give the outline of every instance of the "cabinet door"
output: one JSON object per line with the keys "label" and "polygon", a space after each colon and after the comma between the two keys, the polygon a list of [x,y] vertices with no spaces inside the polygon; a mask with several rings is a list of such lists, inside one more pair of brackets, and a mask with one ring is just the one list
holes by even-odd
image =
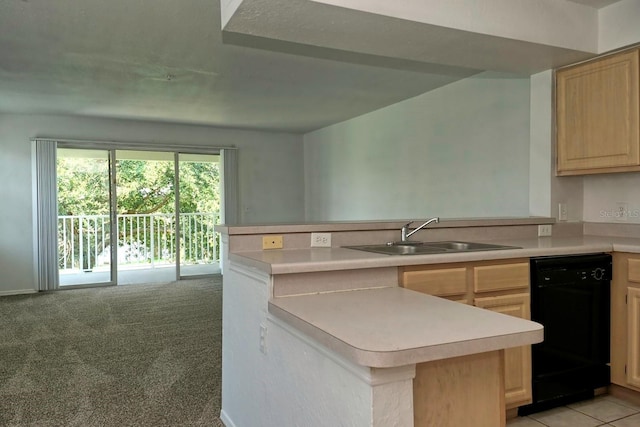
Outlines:
{"label": "cabinet door", "polygon": [[621,386],[627,386],[626,372],[627,360],[627,293],[630,281],[638,275],[640,264],[640,259],[634,259],[631,254],[623,253],[613,253],[613,279],[611,283],[611,331],[610,344],[611,382]]}
{"label": "cabinet door", "polygon": [[628,334],[627,381],[631,386],[640,387],[640,288],[629,287],[627,296]]}
{"label": "cabinet door", "polygon": [[620,168],[616,171],[637,170],[640,163],[640,135],[639,131],[640,109],[638,50],[609,56],[602,59],[560,70],[556,74],[557,96],[556,100],[557,132],[557,175],[615,172],[611,168]]}
{"label": "cabinet door", "polygon": [[[532,402],[532,389],[531,350],[531,346],[522,346],[520,347],[510,348],[505,350],[505,400],[506,408],[509,409]],[[524,319],[530,319],[530,296],[527,292],[526,294],[519,294],[489,297],[475,298],[475,305],[482,308]]]}
{"label": "cabinet door", "polygon": [[618,385],[640,391],[640,284],[640,254],[614,253],[613,266],[613,276],[611,294],[611,382]]}
{"label": "cabinet door", "polygon": [[[503,362],[502,351],[492,351],[416,364],[416,375],[413,383],[414,427],[459,427],[463,426],[484,427],[505,427],[505,415],[502,395],[504,391],[502,378]],[[389,419],[385,426],[398,425]]]}

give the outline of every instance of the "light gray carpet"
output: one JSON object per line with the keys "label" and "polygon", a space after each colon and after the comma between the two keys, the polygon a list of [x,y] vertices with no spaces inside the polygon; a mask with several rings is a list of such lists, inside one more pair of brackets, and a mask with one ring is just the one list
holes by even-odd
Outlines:
{"label": "light gray carpet", "polygon": [[162,284],[69,290],[47,293],[0,298],[0,426],[220,426],[221,330],[221,280],[219,276],[214,279],[201,279]]}

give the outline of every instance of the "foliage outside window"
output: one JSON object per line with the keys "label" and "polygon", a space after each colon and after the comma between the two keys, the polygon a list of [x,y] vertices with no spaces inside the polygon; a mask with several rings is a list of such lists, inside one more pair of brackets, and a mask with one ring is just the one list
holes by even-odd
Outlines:
{"label": "foliage outside window", "polygon": [[[115,165],[117,183],[118,249],[118,263],[175,262],[175,170],[173,161],[155,160],[118,159]],[[110,262],[109,250],[109,185],[108,162],[104,159],[59,156],[57,168],[58,180],[58,208],[60,243],[60,268],[87,269]],[[220,183],[219,165],[217,161],[189,161],[179,161],[180,195],[181,247],[180,258],[183,263],[211,263],[219,258],[218,236],[213,232],[213,225],[217,222],[220,209],[219,187]],[[79,218],[77,224],[70,221]]]}

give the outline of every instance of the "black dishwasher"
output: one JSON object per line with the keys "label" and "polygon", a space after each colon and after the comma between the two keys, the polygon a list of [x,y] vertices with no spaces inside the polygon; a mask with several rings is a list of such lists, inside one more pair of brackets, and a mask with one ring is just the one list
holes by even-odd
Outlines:
{"label": "black dishwasher", "polygon": [[610,283],[612,275],[612,257],[606,254],[531,258],[531,319],[544,325],[544,342],[532,346],[532,363],[533,379],[532,383],[533,403],[519,408],[519,414],[524,415],[592,397],[596,388],[607,386],[610,382],[609,358],[610,354]]}

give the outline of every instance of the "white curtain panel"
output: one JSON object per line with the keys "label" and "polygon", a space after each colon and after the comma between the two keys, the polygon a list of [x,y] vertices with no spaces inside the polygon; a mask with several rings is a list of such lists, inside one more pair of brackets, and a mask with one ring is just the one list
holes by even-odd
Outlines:
{"label": "white curtain panel", "polygon": [[221,150],[221,160],[223,184],[222,187],[222,195],[221,199],[223,203],[221,223],[226,224],[237,224],[239,219],[238,210],[238,149],[226,148]]}
{"label": "white curtain panel", "polygon": [[39,291],[57,290],[59,286],[58,265],[57,212],[57,187],[56,156],[57,142],[53,140],[37,139],[33,142],[34,162],[34,198],[35,202],[34,241],[36,280]]}

